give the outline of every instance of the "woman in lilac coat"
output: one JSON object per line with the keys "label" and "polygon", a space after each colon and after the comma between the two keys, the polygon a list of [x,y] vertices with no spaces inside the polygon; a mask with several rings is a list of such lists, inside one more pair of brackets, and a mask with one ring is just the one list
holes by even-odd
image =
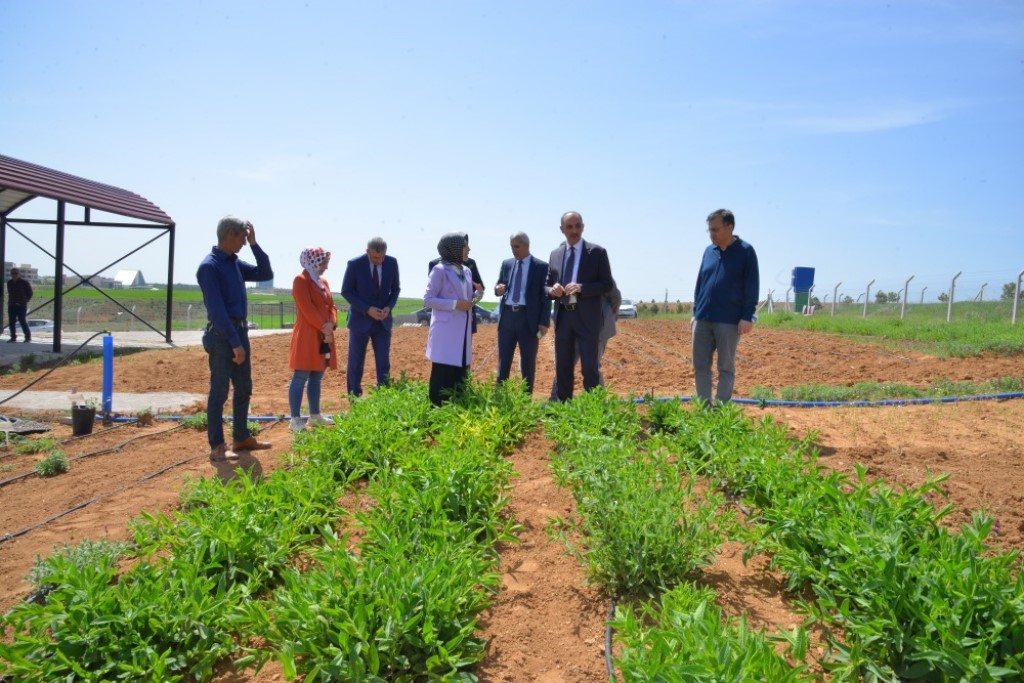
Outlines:
{"label": "woman in lilac coat", "polygon": [[465,384],[472,357],[471,317],[476,295],[470,269],[461,264],[468,258],[469,249],[467,236],[463,233],[448,233],[437,243],[441,261],[431,269],[423,306],[431,309],[431,319],[425,356],[432,362],[429,388],[430,400],[436,406],[441,405],[443,399],[449,398]]}

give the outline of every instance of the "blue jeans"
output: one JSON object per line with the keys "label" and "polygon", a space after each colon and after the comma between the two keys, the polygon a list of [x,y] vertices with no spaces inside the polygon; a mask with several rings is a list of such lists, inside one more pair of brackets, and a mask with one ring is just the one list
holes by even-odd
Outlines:
{"label": "blue jeans", "polygon": [[233,362],[234,352],[228,339],[209,324],[203,336],[203,345],[208,355],[210,372],[210,387],[207,406],[208,430],[208,440],[212,448],[224,443],[223,422],[223,408],[228,396],[229,384],[233,388],[232,411],[233,421],[232,432],[234,441],[242,441],[250,436],[247,423],[250,399],[252,391],[250,343],[247,330],[243,325],[236,326],[245,355],[245,361],[239,366]]}
{"label": "blue jeans", "polygon": [[716,398],[721,402],[728,402],[732,397],[735,378],[735,357],[739,338],[738,324],[719,323],[697,320],[692,323],[692,351],[697,397],[707,402],[711,402],[712,386],[712,359],[717,350],[718,384]]}
{"label": "blue jeans", "polygon": [[321,380],[325,373],[321,371],[311,371],[295,370],[289,386],[288,397],[291,417],[299,418],[304,387],[306,390],[309,404],[310,414],[320,414]]}

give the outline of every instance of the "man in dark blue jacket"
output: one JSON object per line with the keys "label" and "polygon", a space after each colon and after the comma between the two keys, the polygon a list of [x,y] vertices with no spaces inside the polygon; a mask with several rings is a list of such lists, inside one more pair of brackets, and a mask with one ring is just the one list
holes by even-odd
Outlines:
{"label": "man in dark blue jacket", "polygon": [[520,356],[520,369],[528,390],[532,395],[534,385],[536,358],[540,339],[547,331],[550,325],[551,301],[547,294],[546,287],[548,264],[530,255],[529,236],[522,232],[516,232],[509,238],[513,258],[503,261],[494,293],[501,298],[499,304],[498,343],[498,382],[509,379],[515,350],[518,345]]}
{"label": "man in dark blue jacket", "polygon": [[[248,413],[252,388],[250,346],[248,336],[246,281],[265,281],[274,278],[268,255],[257,245],[253,224],[233,216],[227,216],[219,222],[217,229],[218,243],[200,264],[196,276],[201,288],[209,322],[203,336],[203,346],[208,354],[211,377],[207,408],[208,434],[211,463],[239,457],[237,451],[269,448],[270,444],[258,441],[248,430]],[[233,388],[233,445],[230,450],[226,448],[223,430],[223,408],[228,395],[229,383]],[[237,255],[247,241],[258,264],[254,265],[239,260]]]}
{"label": "man in dark blue jacket", "polygon": [[712,396],[712,359],[717,350],[719,378],[716,397],[719,402],[729,401],[732,396],[735,378],[735,358],[739,337],[753,330],[759,287],[759,273],[757,257],[753,247],[733,234],[736,218],[728,209],[719,209],[707,216],[708,230],[712,244],[705,250],[697,280],[694,298],[694,316],[692,322],[692,351],[697,397],[709,404]]}
{"label": "man in dark blue jacket", "polygon": [[387,244],[381,237],[374,237],[368,242],[366,253],[349,261],[344,275],[341,293],[349,304],[348,320],[349,340],[347,372],[347,393],[357,397],[362,395],[362,380],[368,342],[372,344],[375,357],[377,387],[388,385],[390,374],[390,347],[393,321],[392,310],[397,302],[400,290],[398,261],[393,257],[386,256]]}

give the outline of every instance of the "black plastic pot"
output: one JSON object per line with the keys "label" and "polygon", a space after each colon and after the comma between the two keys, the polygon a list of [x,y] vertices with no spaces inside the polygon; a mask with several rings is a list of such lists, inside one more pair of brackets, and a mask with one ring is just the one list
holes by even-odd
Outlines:
{"label": "black plastic pot", "polygon": [[71,408],[72,426],[73,436],[81,436],[91,434],[95,421],[96,407],[75,405]]}

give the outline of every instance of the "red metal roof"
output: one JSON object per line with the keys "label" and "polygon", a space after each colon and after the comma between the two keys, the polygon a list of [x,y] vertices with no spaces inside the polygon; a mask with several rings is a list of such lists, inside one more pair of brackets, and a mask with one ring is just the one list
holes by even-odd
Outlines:
{"label": "red metal roof", "polygon": [[5,214],[35,197],[43,197],[55,200],[62,200],[77,205],[150,222],[173,225],[174,221],[158,207],[142,197],[126,190],[89,180],[5,156],[0,154],[0,214]]}

